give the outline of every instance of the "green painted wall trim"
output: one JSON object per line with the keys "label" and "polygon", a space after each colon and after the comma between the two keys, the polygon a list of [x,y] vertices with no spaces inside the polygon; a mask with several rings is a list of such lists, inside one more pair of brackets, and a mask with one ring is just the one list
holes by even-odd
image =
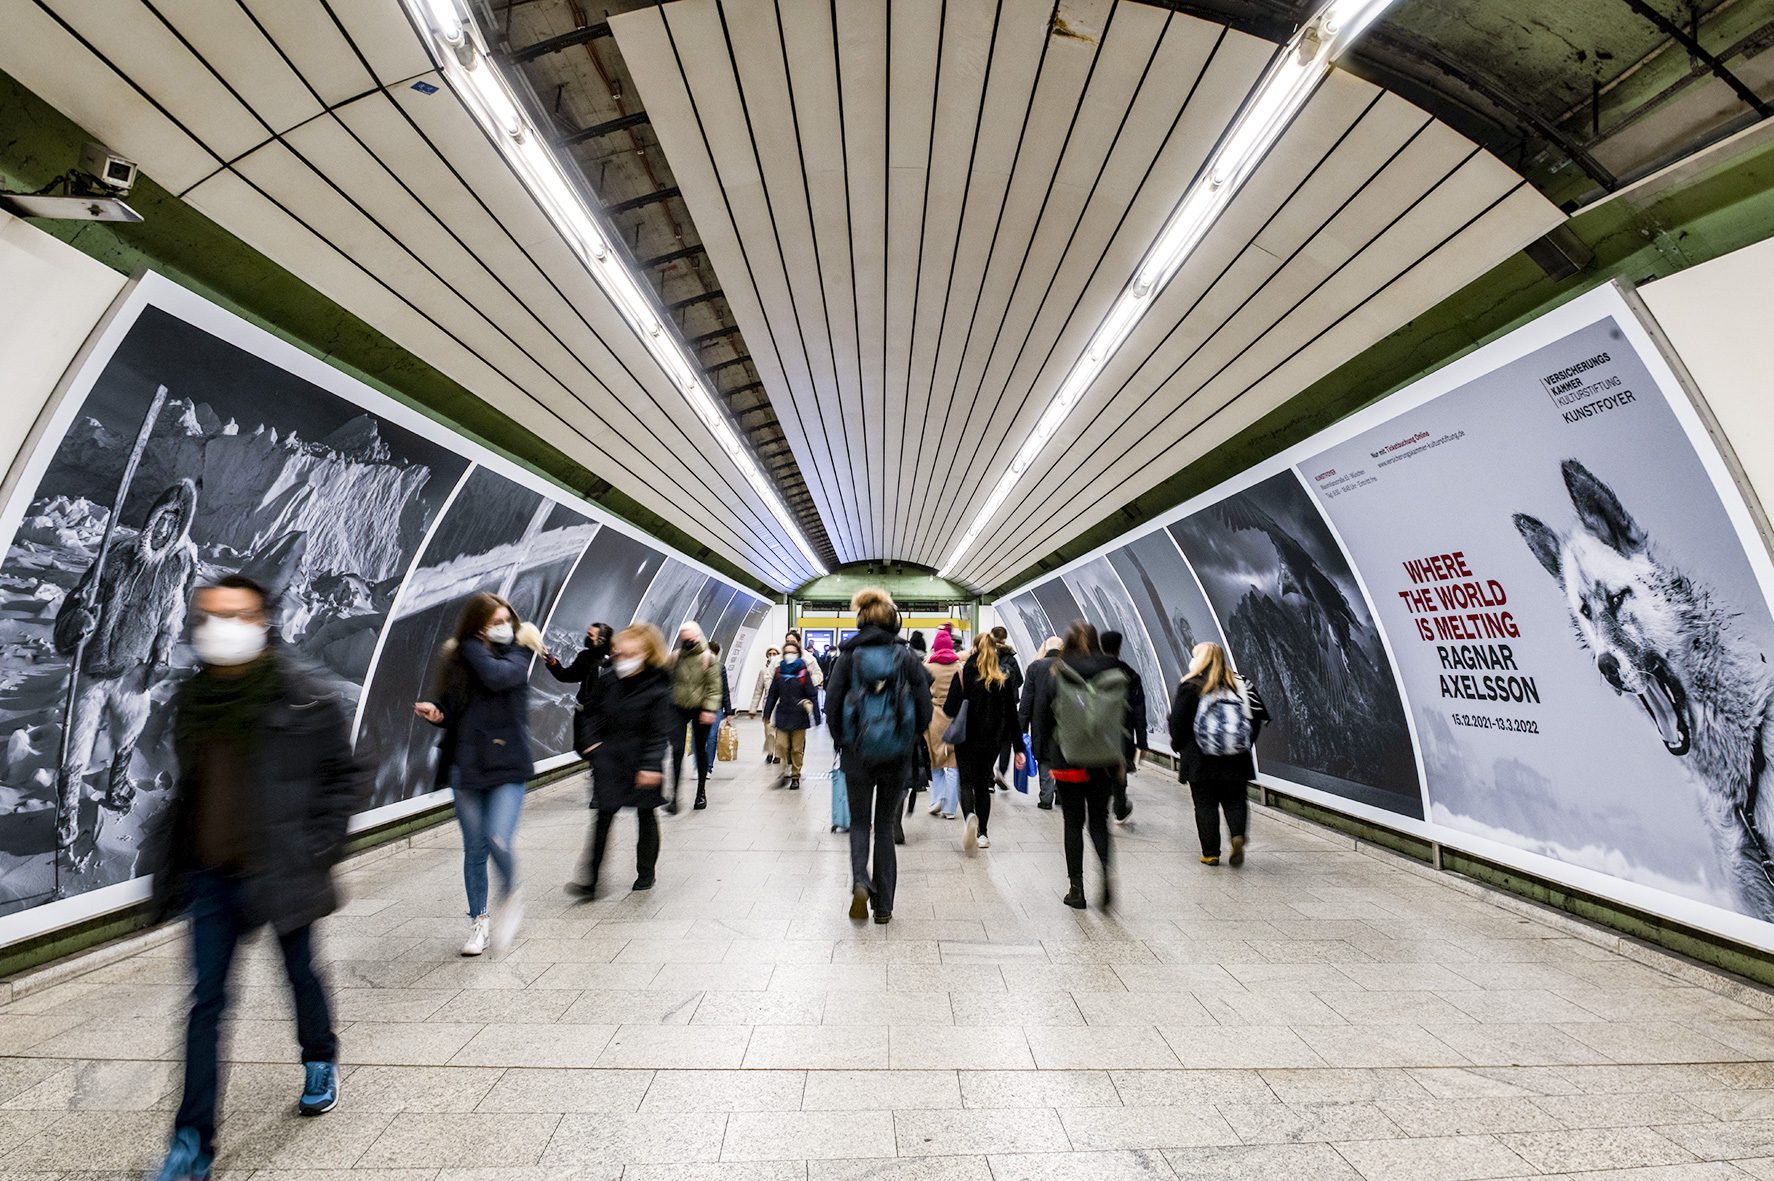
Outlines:
{"label": "green painted wall trim", "polygon": [[794,592],[795,599],[820,601],[849,600],[858,590],[873,586],[883,587],[897,601],[959,603],[970,601],[976,596],[964,587],[930,573],[900,571],[871,567],[842,570],[811,581]]}
{"label": "green painted wall trim", "polygon": [[1774,955],[1617,903],[1444,846],[1351,817],[1277,791],[1253,786],[1251,796],[1271,807],[1376,846],[1434,865],[1439,851],[1439,870],[1471,879],[1763,985],[1774,986]]}
{"label": "green painted wall trim", "polygon": [[1638,286],[1774,236],[1774,139],[1765,126],[1720,146],[1700,160],[1587,209],[1566,223],[1566,229],[1594,255],[1583,270],[1563,281],[1551,279],[1522,252],[1515,255],[1304,390],[1290,401],[991,591],[996,597],[1118,538],[1133,529],[1584,292],[1620,277]]}
{"label": "green painted wall trim", "polygon": [[[257,251],[142,174],[128,201],[146,218],[138,225],[33,220],[29,223],[125,275],[156,270],[306,352],[479,443],[760,593],[775,593],[760,580],[644,506]],[[35,191],[67,170],[92,136],[6,74],[0,71],[0,188]]]}

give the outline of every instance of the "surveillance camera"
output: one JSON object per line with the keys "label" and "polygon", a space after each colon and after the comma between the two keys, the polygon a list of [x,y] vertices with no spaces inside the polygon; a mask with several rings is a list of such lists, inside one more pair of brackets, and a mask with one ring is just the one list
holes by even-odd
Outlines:
{"label": "surveillance camera", "polygon": [[82,149],[78,169],[109,193],[119,196],[126,196],[134,186],[137,175],[137,165],[101,144],[88,142]]}

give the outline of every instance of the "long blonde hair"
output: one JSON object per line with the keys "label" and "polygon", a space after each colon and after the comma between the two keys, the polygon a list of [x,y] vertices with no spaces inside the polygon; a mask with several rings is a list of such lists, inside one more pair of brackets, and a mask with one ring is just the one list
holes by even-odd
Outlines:
{"label": "long blonde hair", "polygon": [[1203,694],[1225,690],[1237,690],[1237,681],[1225,649],[1217,643],[1203,642],[1193,647],[1190,677],[1201,677]]}
{"label": "long blonde hair", "polygon": [[998,644],[989,632],[978,635],[974,645],[974,654],[980,672],[988,689],[995,689],[1006,682],[1007,674],[1001,667],[998,657]]}
{"label": "long blonde hair", "polygon": [[662,634],[658,628],[650,623],[637,622],[621,630],[615,638],[620,639],[626,637],[634,641],[642,648],[647,667],[658,668],[666,666],[670,660],[670,654]]}

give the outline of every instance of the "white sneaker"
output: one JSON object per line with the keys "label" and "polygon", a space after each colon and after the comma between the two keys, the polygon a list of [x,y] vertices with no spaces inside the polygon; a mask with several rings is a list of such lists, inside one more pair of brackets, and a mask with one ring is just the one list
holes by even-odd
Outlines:
{"label": "white sneaker", "polygon": [[982,835],[978,837],[977,846],[980,849],[988,849],[990,845],[989,837]]}
{"label": "white sneaker", "polygon": [[934,816],[942,815],[943,807],[939,802],[931,806],[928,810],[929,815]]}
{"label": "white sneaker", "polygon": [[968,814],[963,839],[963,850],[969,856],[973,856],[980,846],[978,814]]}
{"label": "white sneaker", "polygon": [[461,950],[461,955],[470,957],[482,955],[487,949],[491,937],[490,920],[486,914],[471,920],[470,933]]}
{"label": "white sneaker", "polygon": [[510,949],[515,940],[524,915],[524,907],[521,887],[514,889],[502,903],[492,926],[491,947],[495,954],[501,954]]}

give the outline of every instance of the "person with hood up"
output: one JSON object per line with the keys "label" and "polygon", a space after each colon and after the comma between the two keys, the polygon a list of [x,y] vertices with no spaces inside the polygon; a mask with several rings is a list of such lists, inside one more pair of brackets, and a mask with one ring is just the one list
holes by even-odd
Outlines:
{"label": "person with hood up", "polygon": [[[1050,752],[1035,744],[1036,729],[1033,724],[1033,712],[1036,701],[1047,691],[1043,687],[1051,673],[1051,667],[1061,648],[1061,639],[1050,635],[1043,643],[1037,659],[1029,665],[1019,703],[1018,716],[1021,731],[1030,737],[1030,750],[1037,763],[1038,794],[1037,808],[1050,811],[1054,805],[1055,787],[1050,765]],[[1026,758],[1019,753],[1015,760],[1017,767],[1026,770]]]}
{"label": "person with hood up", "polygon": [[971,857],[978,849],[990,847],[991,779],[993,762],[1010,744],[1017,734],[1017,704],[1010,678],[1001,663],[996,642],[989,633],[978,636],[972,653],[950,685],[944,701],[942,713],[965,729],[954,747],[958,769],[960,803],[967,817],[963,841],[964,851]]}
{"label": "person with hood up", "polygon": [[[930,816],[942,815],[946,819],[956,819],[959,807],[959,773],[954,748],[943,740],[951,719],[945,715],[931,720],[927,729],[926,740],[931,772],[931,793]],[[961,668],[961,658],[955,649],[952,628],[946,623],[935,634],[930,655],[924,667],[930,678],[930,690],[933,701],[947,702],[952,685]]]}
{"label": "person with hood up", "polygon": [[1107,630],[1099,635],[1104,653],[1112,659],[1128,680],[1128,731],[1124,747],[1126,763],[1118,776],[1116,788],[1112,798],[1112,813],[1117,823],[1125,823],[1133,810],[1127,791],[1128,776],[1137,763],[1139,752],[1148,749],[1147,702],[1142,678],[1133,666],[1121,658],[1124,641],[1123,633]]}
{"label": "person with hood up", "polygon": [[678,649],[672,656],[673,702],[680,712],[683,724],[675,729],[671,743],[673,765],[672,792],[664,808],[669,815],[677,812],[685,749],[685,730],[690,730],[693,736],[690,745],[698,776],[694,810],[707,808],[706,786],[709,773],[708,740],[722,704],[722,686],[719,662],[708,649],[702,629],[695,621],[687,621],[680,627]]}
{"label": "person with hood up", "polygon": [[[1019,702],[1024,682],[1024,674],[1015,648],[1010,642],[1007,628],[1000,625],[992,627],[990,634],[996,645],[999,662],[1009,681],[1013,705]],[[1005,777],[1009,772],[1015,749],[1015,734],[998,755],[994,781],[995,787],[1008,791],[1012,788]],[[988,785],[988,791],[992,790],[992,785]]]}
{"label": "person with hood up", "polygon": [[152,873],[153,912],[162,921],[188,909],[195,978],[186,1033],[183,1091],[160,1181],[208,1181],[214,1156],[220,1088],[219,1046],[231,968],[240,943],[264,925],[275,932],[291,992],[305,1080],[296,1109],[312,1117],[332,1110],[339,1098],[338,1043],[326,986],[313,963],[312,925],[339,906],[332,870],[344,854],[349,820],[369,796],[369,775],[351,752],[350,711],[328,676],[294,657],[273,635],[267,592],[249,578],[232,574],[197,592],[192,605],[192,644],[202,665],[174,695],[173,735],[178,771],[167,806],[156,815],[142,868]]}
{"label": "person with hood up", "polygon": [[[1112,902],[1111,849],[1108,815],[1125,728],[1126,694],[1125,679],[1113,661],[1102,650],[1096,628],[1080,619],[1069,626],[1059,655],[1042,682],[1031,710],[1033,743],[1039,759],[1044,751],[1055,782],[1064,818],[1064,846],[1069,884],[1065,905],[1085,910],[1083,851],[1083,835],[1087,827],[1103,871],[1102,903],[1105,908]],[[1079,719],[1088,713],[1088,703],[1100,704],[1104,717],[1092,729],[1080,730]],[[1088,760],[1079,752],[1090,749]]]}
{"label": "person with hood up", "polygon": [[607,623],[595,622],[587,626],[584,646],[571,662],[563,664],[552,652],[544,653],[544,666],[557,682],[577,684],[574,715],[572,721],[574,750],[583,757],[587,755],[594,721],[593,714],[599,692],[599,679],[610,663],[613,629]]}
{"label": "person with hood up", "polygon": [[[872,904],[876,924],[890,923],[895,897],[897,872],[893,825],[901,794],[914,764],[916,747],[934,720],[930,684],[923,667],[900,638],[897,606],[883,588],[864,588],[851,601],[859,626],[858,633],[842,643],[829,686],[828,724],[844,775],[851,821],[849,836],[853,883],[849,916],[854,922],[866,919]],[[871,832],[874,870],[870,873]]]}
{"label": "person with hood up", "polygon": [[638,828],[635,892],[653,888],[660,842],[656,809],[664,803],[663,766],[673,733],[683,734],[684,721],[672,698],[673,684],[669,656],[662,634],[651,624],[639,623],[624,629],[613,640],[611,662],[599,680],[590,747],[596,820],[579,879],[568,889],[586,899],[596,897],[608,836],[617,813],[626,807],[635,809]]}
{"label": "person with hood up", "polygon": [[[464,851],[464,877],[471,930],[462,948],[463,956],[478,956],[492,946],[496,952],[510,947],[522,918],[523,906],[515,857],[515,836],[530,777],[534,774],[528,725],[531,657],[544,649],[536,627],[522,623],[507,600],[487,592],[471,594],[459,616],[453,637],[443,646],[434,678],[433,700],[415,703],[415,714],[443,730],[437,766],[439,787],[452,787]],[[496,923],[489,918],[489,857],[501,877],[501,900]]]}
{"label": "person with hood up", "polygon": [[809,667],[811,662],[805,659],[797,641],[786,640],[776,676],[765,701],[765,714],[775,730],[785,764],[784,776],[778,780],[779,785],[785,781],[789,790],[799,790],[808,731],[815,725],[823,724],[818,691]]}
{"label": "person with hood up", "polygon": [[[1252,748],[1264,722],[1271,717],[1255,686],[1233,671],[1224,648],[1214,642],[1196,644],[1188,676],[1178,686],[1169,721],[1172,748],[1177,754],[1180,781],[1190,785],[1204,865],[1217,866],[1220,862],[1220,814],[1223,810],[1230,839],[1229,865],[1242,866],[1247,842],[1248,808],[1247,786],[1256,777]],[[1244,734],[1228,742],[1228,727],[1217,728],[1222,745],[1243,748],[1218,754],[1204,752],[1200,742],[1204,730],[1211,741],[1217,730],[1202,712],[1228,717],[1238,729],[1235,712],[1242,715]]]}

